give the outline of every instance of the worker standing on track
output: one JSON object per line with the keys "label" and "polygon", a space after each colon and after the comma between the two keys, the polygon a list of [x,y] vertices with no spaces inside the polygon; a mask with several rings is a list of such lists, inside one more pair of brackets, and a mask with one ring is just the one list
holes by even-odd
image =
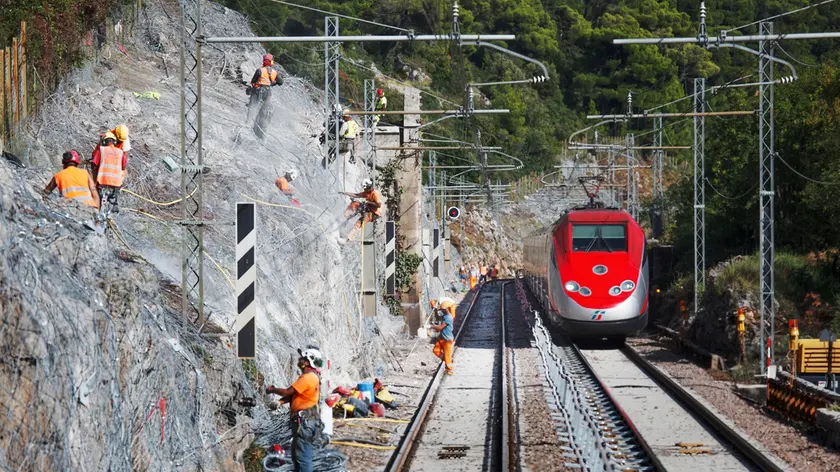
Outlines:
{"label": "worker standing on track", "polygon": [[80,156],[76,150],[71,150],[64,153],[62,158],[63,170],[55,174],[51,180],[44,189],[44,193],[48,195],[57,187],[63,198],[75,200],[94,208],[99,208],[100,202],[99,195],[92,177],[86,170],[78,168],[80,161]]}
{"label": "worker standing on track", "polygon": [[[118,201],[118,196],[125,178],[127,163],[127,154],[115,146],[117,139],[115,135],[109,131],[105,135],[100,147],[92,162],[93,172],[99,191],[100,202],[104,204],[103,200],[107,194],[108,202],[112,205],[111,212],[115,213],[119,213]],[[104,206],[100,205],[100,213]]]}
{"label": "worker standing on track", "polygon": [[479,272],[475,265],[472,265],[470,269],[470,290],[474,290],[478,283]]}
{"label": "worker standing on track", "polygon": [[348,219],[360,212],[361,216],[355,225],[351,233],[362,228],[362,225],[366,222],[373,222],[382,215],[382,196],[373,186],[373,182],[370,178],[363,181],[363,191],[355,194],[350,193],[345,195],[355,198],[365,199],[364,203],[357,201],[353,201],[347,206],[344,216]]}
{"label": "worker standing on track", "polygon": [[449,309],[438,311],[441,319],[441,323],[431,325],[428,329],[440,332],[440,336],[433,349],[433,353],[445,363],[446,374],[450,375],[454,375],[452,353],[454,342],[454,333],[453,329],[454,321],[454,317]]}
{"label": "worker standing on track", "polygon": [[[387,109],[387,98],[384,94],[384,90],[380,88],[377,91],[377,99],[375,105],[375,111],[383,111]],[[376,114],[373,118],[373,127],[376,128],[380,119],[380,115]]]}
{"label": "worker standing on track", "polygon": [[353,119],[348,110],[344,110],[343,115],[343,122],[339,131],[339,149],[342,154],[350,152],[349,163],[354,164],[355,162],[355,141],[359,130],[359,126]]}
{"label": "worker standing on track", "polygon": [[482,263],[480,267],[480,274],[479,283],[483,283],[487,282],[488,270],[486,263]]}
{"label": "worker standing on track", "polygon": [[275,185],[283,194],[289,198],[291,203],[299,207],[300,203],[298,199],[294,198],[294,190],[289,184],[296,179],[298,175],[297,169],[290,169],[282,176],[278,177],[275,181]]}
{"label": "worker standing on track", "polygon": [[266,392],[281,396],[281,402],[290,403],[291,409],[291,427],[293,435],[292,446],[292,458],[295,472],[312,472],[313,444],[321,435],[324,425],[320,418],[320,370],[324,364],[323,356],[318,348],[314,346],[308,346],[305,351],[297,350],[300,356],[298,366],[302,372],[298,379],[288,388],[279,388],[272,385],[267,387]]}
{"label": "worker standing on track", "polygon": [[247,125],[255,125],[255,129],[264,130],[271,113],[271,87],[283,85],[283,80],[274,68],[273,57],[270,53],[263,56],[262,66],[256,70],[246,91],[250,98],[248,106]]}

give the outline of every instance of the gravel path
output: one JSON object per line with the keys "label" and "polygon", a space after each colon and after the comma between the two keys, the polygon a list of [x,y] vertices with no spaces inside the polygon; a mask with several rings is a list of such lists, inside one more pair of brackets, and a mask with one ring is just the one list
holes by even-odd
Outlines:
{"label": "gravel path", "polygon": [[797,470],[805,472],[834,471],[840,469],[840,453],[828,449],[795,428],[765,414],[760,410],[734,393],[732,389],[732,382],[727,380],[717,380],[706,370],[686,360],[655,339],[647,338],[634,338],[627,341],[649,361],[664,369],[684,386],[697,393],[711,403],[722,413],[728,416],[739,427]]}

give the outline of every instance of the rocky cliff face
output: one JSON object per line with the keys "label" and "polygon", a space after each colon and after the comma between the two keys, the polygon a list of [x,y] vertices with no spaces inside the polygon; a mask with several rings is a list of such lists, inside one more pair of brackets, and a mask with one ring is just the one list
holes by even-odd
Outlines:
{"label": "rocky cliff face", "polygon": [[[10,414],[0,427],[0,462],[10,468],[49,470],[238,470],[238,457],[253,437],[240,399],[257,396],[261,383],[288,384],[292,379],[294,350],[309,343],[321,345],[332,362],[332,380],[349,382],[385,369],[382,333],[400,332],[403,319],[391,317],[383,306],[376,319],[362,319],[359,305],[360,243],[337,244],[337,237],[350,231],[341,214],[348,200],[336,193],[343,190],[356,191],[366,171],[361,164],[322,170],[319,145],[310,135],[321,131],[320,91],[293,76],[273,92],[274,114],[262,140],[244,125],[247,99],[240,81],[257,67],[262,53],[258,45],[213,45],[204,48],[204,136],[206,217],[217,222],[206,229],[205,292],[210,324],[227,331],[235,319],[235,237],[233,223],[236,201],[258,201],[257,252],[258,352],[255,364],[244,371],[227,341],[200,336],[194,323],[180,314],[180,253],[184,235],[174,221],[180,219],[180,173],[171,173],[161,160],[167,156],[179,161],[178,2],[166,0],[148,4],[125,31],[121,46],[107,44],[92,61],[70,75],[39,109],[38,117],[25,129],[25,146],[17,152],[29,167],[20,170],[0,161],[0,333],[4,339],[0,361],[0,408]],[[97,236],[80,226],[86,211],[53,197],[43,202],[37,193],[59,168],[61,152],[74,147],[87,156],[100,132],[126,122],[132,138],[128,178],[120,201],[122,210],[105,236]],[[252,36],[244,16],[208,2],[203,7],[207,35]],[[293,183],[302,206],[294,207],[273,185],[276,175],[294,167],[302,175]],[[147,91],[159,92],[159,100],[136,96]],[[259,417],[259,406],[249,413]]]}

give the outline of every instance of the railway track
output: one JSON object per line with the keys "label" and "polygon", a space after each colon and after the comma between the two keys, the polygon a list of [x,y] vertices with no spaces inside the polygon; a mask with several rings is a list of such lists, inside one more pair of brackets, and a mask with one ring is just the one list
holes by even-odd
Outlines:
{"label": "railway track", "polygon": [[455,376],[446,376],[442,362],[435,372],[413,418],[385,470],[390,471],[472,471],[477,470],[510,471],[513,463],[511,450],[515,450],[515,434],[511,434],[512,422],[510,405],[511,391],[509,355],[505,348],[506,338],[504,316],[504,292],[507,282],[497,281],[480,287],[465,314],[459,314],[457,321],[456,346],[453,355]]}

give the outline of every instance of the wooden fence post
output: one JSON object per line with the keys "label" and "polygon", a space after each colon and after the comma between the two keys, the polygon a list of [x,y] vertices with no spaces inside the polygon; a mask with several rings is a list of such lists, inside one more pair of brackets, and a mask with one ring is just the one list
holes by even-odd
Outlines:
{"label": "wooden fence post", "polygon": [[28,116],[28,109],[29,105],[28,100],[27,62],[26,45],[26,22],[21,20],[21,27],[20,34],[21,38],[20,47],[21,50],[20,55],[20,94],[21,98],[20,102],[21,106],[21,122],[25,122]]}
{"label": "wooden fence post", "polygon": [[19,122],[19,88],[18,65],[19,61],[18,52],[18,41],[15,36],[12,43],[12,58],[11,65],[12,69],[11,73],[12,75],[11,80],[12,92],[11,101],[13,116],[12,114],[13,123],[11,127],[13,131],[17,130]]}

